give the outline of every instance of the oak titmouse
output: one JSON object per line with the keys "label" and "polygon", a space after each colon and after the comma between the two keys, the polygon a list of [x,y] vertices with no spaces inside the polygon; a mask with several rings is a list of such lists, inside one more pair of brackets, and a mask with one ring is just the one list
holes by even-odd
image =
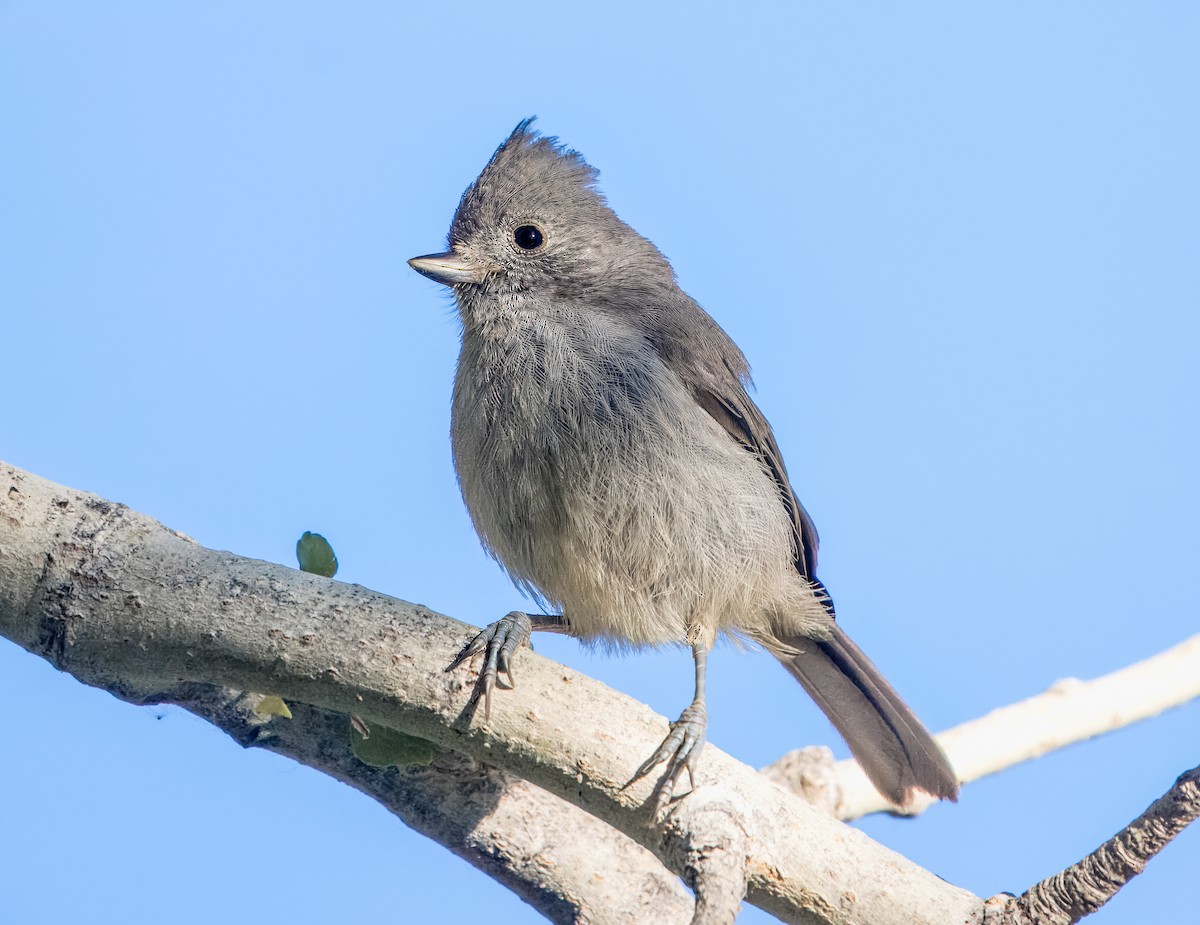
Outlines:
{"label": "oak titmouse", "polygon": [[827,714],[879,791],[901,806],[918,790],[953,800],[958,780],[931,735],[835,621],[833,603],[816,575],[818,531],[793,492],[772,429],[747,393],[749,367],[740,350],[702,308],[678,287],[671,266],[654,245],[620,220],[595,187],[597,173],[580,155],[533,131],[528,120],[520,123],[463,195],[451,226],[448,252],[411,259],[413,269],[453,288],[462,325],[462,342],[453,395],[452,444],[461,491],[481,540],[517,583],[556,615],[512,613],[477,635],[446,670],[483,651],[487,656],[475,693],[489,707],[493,688],[533,629],[551,630],[620,647],[677,643],[691,646],[696,666],[695,698],[638,776],[665,762],[655,810],[670,800],[685,771],[690,775],[705,742],[705,657],[720,632],[759,644],[778,659]]}

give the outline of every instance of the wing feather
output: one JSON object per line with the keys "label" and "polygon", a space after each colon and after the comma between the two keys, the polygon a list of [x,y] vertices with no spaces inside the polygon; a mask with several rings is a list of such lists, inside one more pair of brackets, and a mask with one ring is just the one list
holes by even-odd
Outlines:
{"label": "wing feather", "polygon": [[796,567],[805,578],[815,581],[819,540],[817,530],[809,514],[796,497],[789,480],[780,450],[768,422],[749,396],[739,377],[730,370],[728,381],[722,389],[693,384],[692,392],[698,404],[714,418],[731,437],[762,460],[776,482],[793,528],[796,548]]}

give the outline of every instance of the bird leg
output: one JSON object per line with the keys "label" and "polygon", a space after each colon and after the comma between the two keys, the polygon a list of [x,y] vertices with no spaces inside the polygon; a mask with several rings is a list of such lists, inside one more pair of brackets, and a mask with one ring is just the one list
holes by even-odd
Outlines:
{"label": "bird leg", "polygon": [[691,789],[695,788],[694,773],[706,741],[707,713],[705,703],[705,679],[708,648],[695,642],[692,647],[695,664],[695,695],[693,701],[683,712],[677,721],[671,725],[671,731],[656,751],[639,768],[629,783],[631,784],[645,776],[659,764],[666,762],[668,767],[656,787],[653,819],[657,819],[661,811],[671,800],[686,771]]}
{"label": "bird leg", "polygon": [[[566,633],[569,625],[562,615],[534,615],[513,611],[501,619],[489,625],[469,641],[444,671],[449,672],[476,654],[486,652],[484,664],[466,708],[472,709],[482,697],[484,701],[485,722],[490,718],[492,690],[497,686],[503,689],[515,689],[515,680],[511,668],[516,652],[529,643],[531,632],[538,631]],[[501,674],[507,675],[507,682],[500,679]]]}

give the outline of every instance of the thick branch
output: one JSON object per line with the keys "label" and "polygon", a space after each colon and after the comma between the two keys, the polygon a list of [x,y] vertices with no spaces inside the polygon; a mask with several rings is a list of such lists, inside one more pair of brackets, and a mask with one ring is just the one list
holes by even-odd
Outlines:
{"label": "thick branch", "polygon": [[[1200,697],[1200,635],[1196,635],[1157,655],[1091,681],[1062,679],[1040,694],[952,728],[936,736],[962,783],[971,782],[1066,746],[1130,725]],[[854,760],[834,762],[828,749],[799,749],[784,756],[762,771],[770,778],[848,821],[873,812],[900,812],[878,793]],[[918,815],[936,801],[919,795],[903,814]]]}
{"label": "thick branch", "polygon": [[253,711],[261,695],[197,685],[187,685],[148,700],[175,703],[213,723],[243,745],[263,747],[321,771],[374,798],[409,826],[436,841],[510,889],[553,922],[574,925],[636,925],[688,922],[694,903],[681,883],[648,851],[590,815],[523,780],[445,749],[434,749],[428,764],[380,768],[364,764],[352,754],[349,717],[302,704],[291,705],[292,718],[265,717]]}
{"label": "thick branch", "polygon": [[263,691],[407,732],[519,776],[578,806],[651,849],[676,875],[688,876],[697,846],[707,841],[703,819],[735,804],[746,836],[747,899],[788,921],[968,922],[981,913],[981,902],[775,787],[752,770],[710,747],[697,777],[697,788],[672,811],[691,827],[647,825],[652,780],[625,788],[639,761],[663,739],[667,722],[642,705],[530,652],[523,657],[520,687],[507,693],[487,729],[462,720],[471,678],[440,671],[471,630],[462,624],[374,592],[204,548],[123,507],[0,466],[0,632],[84,681],[121,695],[194,683]]}

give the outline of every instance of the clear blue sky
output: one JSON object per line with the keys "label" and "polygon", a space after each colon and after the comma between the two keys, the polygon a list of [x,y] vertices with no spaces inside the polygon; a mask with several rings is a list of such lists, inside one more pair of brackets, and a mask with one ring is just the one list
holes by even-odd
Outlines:
{"label": "clear blue sky", "polygon": [[[1200,511],[1197,364],[1200,335],[1200,8],[1191,3],[837,4],[601,4],[582,11],[542,4],[0,2],[0,351],[8,393],[0,421],[0,459],[124,503],[216,548],[289,564],[302,530],[324,532],[343,563],[340,576],[482,625],[524,602],[475,541],[454,481],[446,432],[457,332],[447,296],[403,261],[441,248],[458,196],[513,125],[529,114],[595,163],[613,207],[671,257],[682,283],[745,349],[799,493],[822,530],[822,572],[847,627],[932,728],[943,728],[1040,691],[1061,676],[1096,677],[1196,633]],[[536,921],[521,902],[346,787],[269,754],[243,750],[182,710],[128,707],[0,643],[0,871],[0,920],[14,923],[420,921]],[[947,879],[982,894],[1022,889],[1075,860],[1126,823],[1198,759],[1200,703],[966,788],[961,801],[914,821],[868,819],[862,828]],[[841,743],[803,693],[766,656],[723,649],[710,664],[710,741],[756,767],[801,744]],[[690,660],[681,652],[611,658],[551,637],[539,649],[675,716],[690,697]],[[1200,832],[1190,830],[1094,922],[1177,921],[1193,910]]]}

